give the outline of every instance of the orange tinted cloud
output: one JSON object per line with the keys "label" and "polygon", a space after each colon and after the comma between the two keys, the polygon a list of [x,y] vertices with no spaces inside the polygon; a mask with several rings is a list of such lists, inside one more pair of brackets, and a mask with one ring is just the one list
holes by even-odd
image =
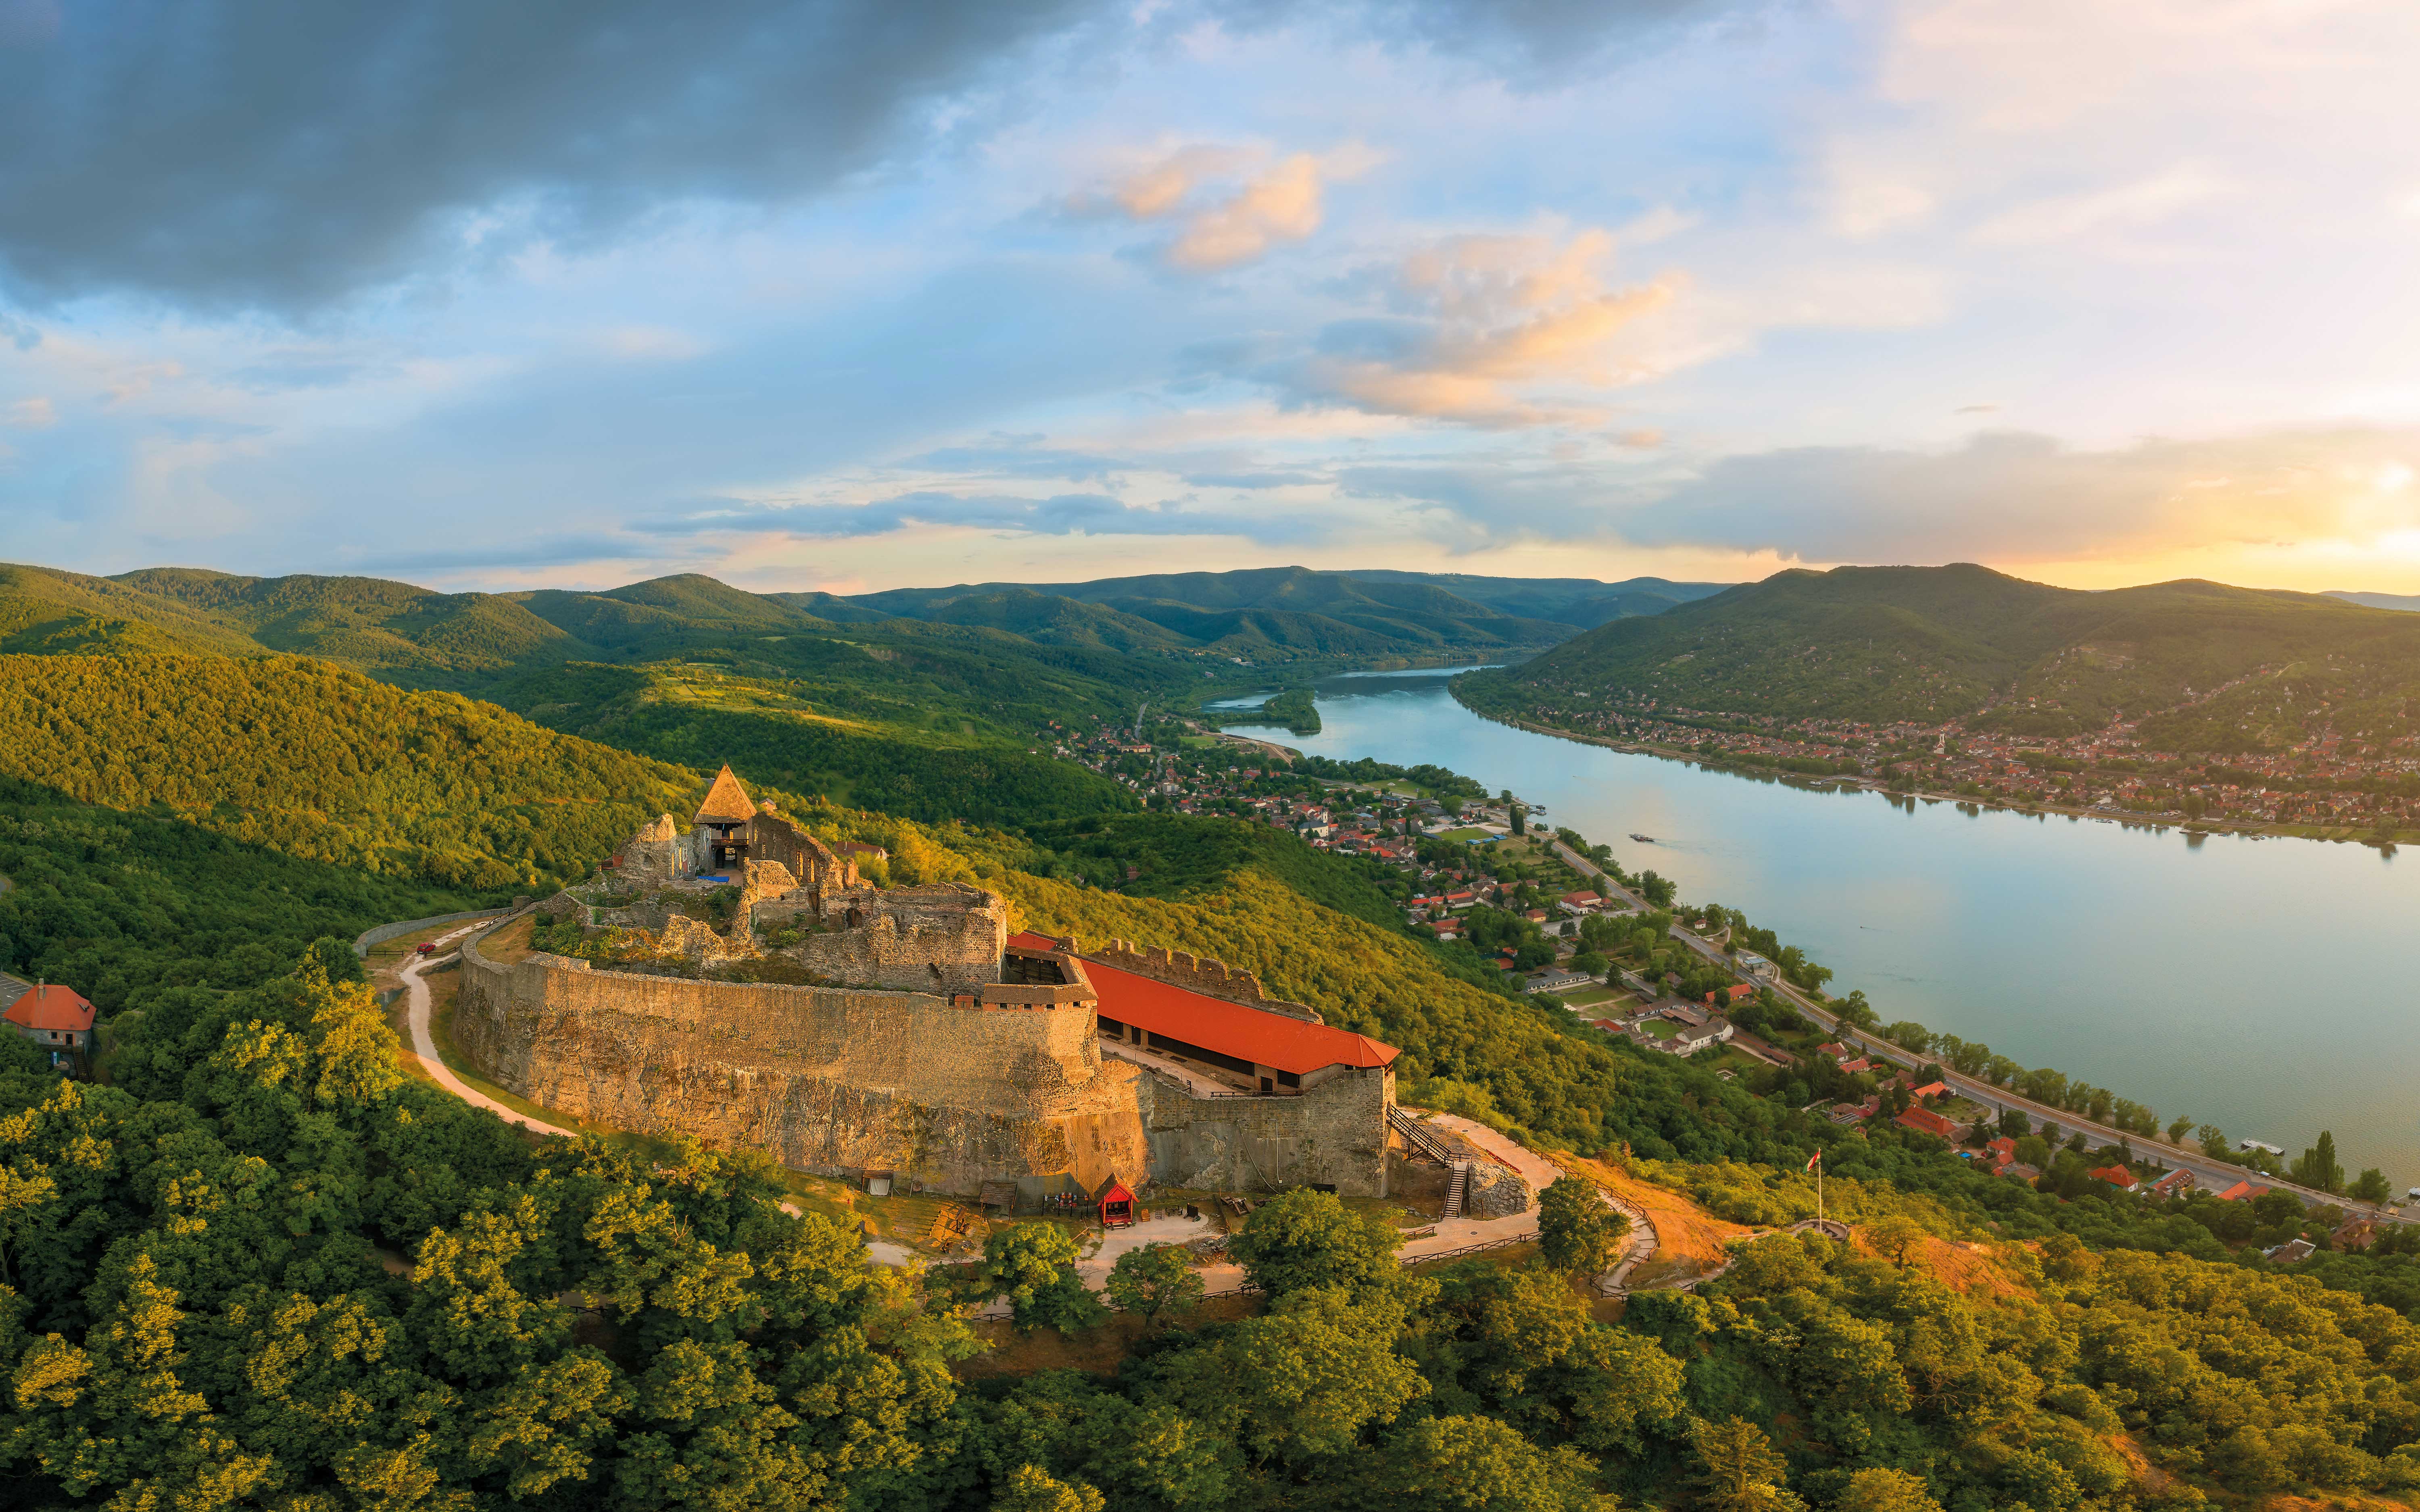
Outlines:
{"label": "orange tinted cloud", "polygon": [[1608,355],[1608,343],[1626,327],[1672,300],[1676,285],[1665,279],[1623,288],[1608,288],[1599,270],[1613,249],[1608,233],[1588,229],[1559,246],[1546,238],[1480,236],[1453,238],[1411,255],[1394,271],[1390,292],[1395,305],[1415,317],[1414,324],[1382,332],[1386,339],[1322,352],[1305,364],[1305,387],[1372,411],[1496,426],[1517,426],[1591,418],[1592,410],[1573,399],[1570,391],[1606,388],[1641,375]]}

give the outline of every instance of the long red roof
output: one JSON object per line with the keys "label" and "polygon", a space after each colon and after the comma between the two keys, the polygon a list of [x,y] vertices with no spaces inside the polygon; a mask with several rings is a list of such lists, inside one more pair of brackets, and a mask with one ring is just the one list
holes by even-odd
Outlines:
{"label": "long red roof", "polygon": [[[1083,958],[1083,968],[1099,994],[1099,1012],[1151,1033],[1298,1075],[1339,1064],[1366,1069],[1388,1065],[1400,1050],[1359,1034],[1237,1004]],[[1057,940],[1027,931],[1011,938],[1011,946],[1031,950],[1057,950]]]}
{"label": "long red roof", "polygon": [[0,1017],[25,1027],[40,1030],[90,1030],[95,1015],[94,1006],[72,989],[57,984],[45,984],[24,992]]}

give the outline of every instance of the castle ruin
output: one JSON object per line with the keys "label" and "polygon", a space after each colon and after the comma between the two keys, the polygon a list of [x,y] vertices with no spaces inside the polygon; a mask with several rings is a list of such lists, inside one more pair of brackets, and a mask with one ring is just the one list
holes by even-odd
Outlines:
{"label": "castle ruin", "polygon": [[[792,1168],[842,1177],[877,1169],[935,1190],[971,1194],[987,1182],[1013,1181],[1029,1198],[1123,1180],[1233,1190],[1315,1183],[1349,1194],[1384,1195],[1393,1049],[1323,1025],[1313,1009],[1268,998],[1254,978],[1212,962],[1114,941],[1088,958],[1074,940],[1011,933],[1003,899],[963,884],[873,887],[845,857],[768,805],[754,804],[726,765],[685,829],[665,815],[640,828],[591,883],[566,890],[466,945],[454,1036],[485,1075],[542,1106],[616,1127],[764,1149]],[[555,949],[511,947],[517,926]]]}

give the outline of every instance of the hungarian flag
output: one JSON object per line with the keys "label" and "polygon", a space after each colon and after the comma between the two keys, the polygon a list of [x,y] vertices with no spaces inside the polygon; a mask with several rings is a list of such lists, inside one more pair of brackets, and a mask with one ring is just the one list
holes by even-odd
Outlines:
{"label": "hungarian flag", "polygon": [[1820,1163],[1823,1154],[1820,1149],[1811,1156],[1805,1168],[1809,1171],[1816,1169]]}

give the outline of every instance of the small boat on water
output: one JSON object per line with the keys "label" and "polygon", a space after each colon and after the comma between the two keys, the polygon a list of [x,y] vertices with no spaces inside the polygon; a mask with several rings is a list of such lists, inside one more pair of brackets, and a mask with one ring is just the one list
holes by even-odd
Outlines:
{"label": "small boat on water", "polygon": [[1634,832],[1629,837],[1632,841],[1643,843],[1657,843],[1652,836]]}

